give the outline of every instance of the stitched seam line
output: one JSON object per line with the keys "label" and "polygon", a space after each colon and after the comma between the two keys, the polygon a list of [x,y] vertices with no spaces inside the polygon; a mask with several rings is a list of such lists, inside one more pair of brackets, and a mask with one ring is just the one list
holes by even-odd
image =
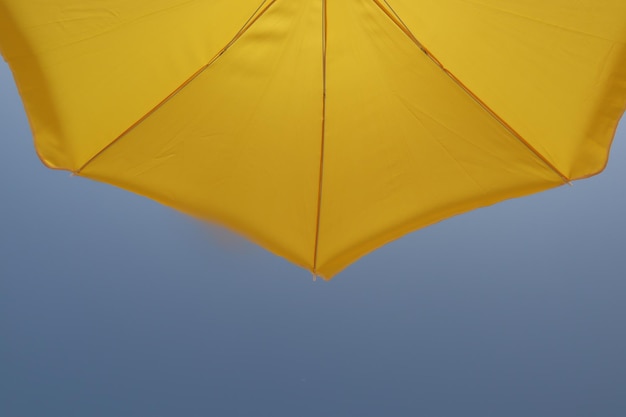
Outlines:
{"label": "stitched seam line", "polygon": [[327,57],[326,53],[327,39],[327,0],[322,0],[322,80],[323,86],[322,109],[322,120],[321,143],[319,173],[317,207],[316,230],[314,246],[313,265],[313,272],[314,276],[317,276],[317,263],[321,213],[322,193],[323,180],[324,160],[325,134],[326,108],[326,79]]}
{"label": "stitched seam line", "polygon": [[560,177],[563,182],[567,184],[571,184],[571,180],[543,155],[507,123],[492,109],[475,94],[442,64],[414,35],[397,13],[386,0],[382,0],[387,7],[383,6],[380,0],[373,0],[376,5],[381,9],[416,46],[434,63],[459,87],[467,94],[512,135],[528,149],[549,168]]}
{"label": "stitched seam line", "polygon": [[117,137],[86,161],[81,167],[73,172],[74,175],[78,175],[91,163],[99,156],[142,123],[181,91],[202,73],[210,67],[238,40],[245,34],[248,30],[277,0],[262,0],[262,2],[231,40],[206,64],[193,74],[165,98],[134,123],[130,126]]}

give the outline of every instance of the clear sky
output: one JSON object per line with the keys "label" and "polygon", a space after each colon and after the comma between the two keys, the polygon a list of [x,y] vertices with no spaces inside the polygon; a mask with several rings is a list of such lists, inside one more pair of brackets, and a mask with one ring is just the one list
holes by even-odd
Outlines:
{"label": "clear sky", "polygon": [[626,405],[626,129],[619,129],[607,170],[599,176],[561,188],[471,212],[414,233],[367,256],[329,282],[313,281],[310,274],[216,227],[208,227],[143,197],[109,186],[47,169],[38,161],[24,112],[7,66],[0,63],[0,325],[0,417],[159,417],[163,416],[276,417],[340,416],[624,417]]}

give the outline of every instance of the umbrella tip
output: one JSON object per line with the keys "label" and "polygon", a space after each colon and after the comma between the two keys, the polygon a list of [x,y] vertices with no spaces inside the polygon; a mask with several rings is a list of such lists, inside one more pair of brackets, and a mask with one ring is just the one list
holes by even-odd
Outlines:
{"label": "umbrella tip", "polygon": [[311,271],[312,277],[313,282],[316,282],[318,277],[317,272],[314,270]]}

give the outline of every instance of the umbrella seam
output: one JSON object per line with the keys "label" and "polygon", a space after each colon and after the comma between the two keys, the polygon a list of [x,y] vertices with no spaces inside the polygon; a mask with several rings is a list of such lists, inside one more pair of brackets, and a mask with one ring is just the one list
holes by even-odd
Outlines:
{"label": "umbrella seam", "polygon": [[320,159],[319,172],[317,202],[316,225],[313,260],[313,271],[314,278],[318,276],[317,269],[318,247],[320,229],[322,194],[324,163],[326,119],[326,81],[327,57],[326,53],[327,39],[327,0],[322,0],[322,89],[322,105]]}
{"label": "umbrella seam", "polygon": [[492,109],[474,93],[437,59],[415,36],[398,14],[388,2],[387,0],[382,0],[387,7],[383,6],[380,0],[372,0],[394,24],[439,68],[459,87],[500,124],[514,137],[528,149],[549,168],[560,177],[563,182],[571,185],[571,179],[561,171],[525,139]]}
{"label": "umbrella seam", "polygon": [[262,0],[260,4],[254,12],[229,42],[210,59],[208,63],[203,66],[189,77],[166,97],[152,108],[140,118],[109,143],[97,152],[77,169],[72,171],[72,175],[78,175],[99,156],[128,134],[163,106],[171,99],[175,96],[202,73],[209,68],[249,30],[251,26],[261,18],[277,0]]}

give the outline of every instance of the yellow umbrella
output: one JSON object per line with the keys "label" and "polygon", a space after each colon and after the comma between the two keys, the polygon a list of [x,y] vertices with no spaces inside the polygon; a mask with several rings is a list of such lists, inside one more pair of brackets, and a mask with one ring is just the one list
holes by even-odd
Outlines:
{"label": "yellow umbrella", "polygon": [[366,253],[402,235],[448,217],[506,199],[541,191],[598,173],[604,168],[615,129],[626,106],[626,1],[620,0],[209,0],[0,0],[0,51],[12,69],[30,121],[38,152],[45,165],[123,187],[195,216],[221,222],[276,253],[328,279]]}

